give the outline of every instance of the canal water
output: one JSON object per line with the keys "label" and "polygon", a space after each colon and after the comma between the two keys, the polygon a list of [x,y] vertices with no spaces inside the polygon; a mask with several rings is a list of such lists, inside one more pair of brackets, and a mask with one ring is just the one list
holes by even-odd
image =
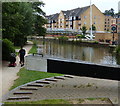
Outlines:
{"label": "canal water", "polygon": [[[43,49],[44,47],[44,55],[50,57],[63,59],[67,59],[81,61],[89,62],[94,63],[100,64],[113,65],[120,65],[120,56],[118,56],[114,54],[113,53],[110,49],[111,48],[105,47],[98,47],[84,46],[81,44],[73,44],[53,41],[45,41],[44,43]],[[42,45],[43,43],[43,41],[40,41],[40,45]]]}

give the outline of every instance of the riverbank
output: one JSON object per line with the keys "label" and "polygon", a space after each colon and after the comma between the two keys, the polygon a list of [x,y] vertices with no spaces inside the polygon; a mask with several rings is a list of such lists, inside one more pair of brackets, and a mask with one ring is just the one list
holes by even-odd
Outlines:
{"label": "riverbank", "polygon": [[67,40],[60,40],[56,37],[49,36],[51,37],[47,36],[43,39],[43,37],[33,37],[32,40],[37,40],[50,41],[58,42],[58,41],[62,43],[66,43],[80,45],[84,46],[97,47],[107,47],[108,48],[109,47],[110,49],[110,44],[108,43],[103,42],[99,42],[92,40],[80,39],[76,38],[78,39],[74,38],[70,38]]}

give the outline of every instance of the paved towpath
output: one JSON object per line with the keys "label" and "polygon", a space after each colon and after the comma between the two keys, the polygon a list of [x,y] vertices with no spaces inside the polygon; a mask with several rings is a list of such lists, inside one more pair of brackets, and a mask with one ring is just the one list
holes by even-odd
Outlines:
{"label": "paved towpath", "polygon": [[[20,64],[19,63],[19,58],[17,55],[16,60],[17,66],[15,67],[8,67],[9,62],[3,61],[1,67],[2,67],[0,71],[0,76],[1,74],[0,78],[1,80],[0,85],[0,89],[1,93],[0,91],[0,96],[4,95],[9,92],[10,87],[13,85],[14,79],[15,81],[18,77],[17,74],[21,68]],[[30,50],[32,46],[32,42],[28,42],[27,45],[26,45],[23,47],[26,51],[26,55],[27,55],[29,50]]]}
{"label": "paved towpath", "polygon": [[[73,76],[73,78],[67,78],[63,76],[60,77],[65,79],[56,79],[57,80],[59,81],[55,82],[57,81],[50,81],[49,80],[50,84],[45,84],[41,83],[43,85],[41,86],[37,86],[40,85],[40,82],[39,83],[35,83],[37,82],[35,81],[28,84],[23,85],[17,88],[12,90],[4,99],[4,101],[10,102],[13,101],[21,101],[21,100],[7,100],[8,98],[13,97],[28,97],[31,99],[22,99],[23,102],[24,101],[36,101],[46,99],[67,99],[84,98],[109,98],[112,103],[117,104],[118,104],[118,81],[109,80],[101,79],[92,78],[76,76]],[[13,94],[16,92],[32,92],[32,94],[16,94],[18,95]],[[34,88],[38,90],[29,90],[26,88]],[[44,79],[40,80],[36,81],[38,82],[39,81],[47,81]],[[54,77],[50,78],[56,80],[55,79]],[[24,90],[20,88],[25,88]],[[104,103],[104,101],[100,102],[103,103]],[[26,86],[29,85],[31,86]],[[28,90],[25,90],[26,89]],[[97,105],[97,102],[96,103]]]}

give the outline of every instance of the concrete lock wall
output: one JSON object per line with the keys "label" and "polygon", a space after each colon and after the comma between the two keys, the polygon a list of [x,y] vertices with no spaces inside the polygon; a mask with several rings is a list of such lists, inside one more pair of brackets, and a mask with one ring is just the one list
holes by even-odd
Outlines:
{"label": "concrete lock wall", "polygon": [[32,56],[33,55],[29,55],[25,57],[25,62],[26,60],[25,64],[25,68],[29,70],[33,70],[40,71],[47,72],[47,62],[46,58],[44,58],[38,55]]}
{"label": "concrete lock wall", "polygon": [[65,60],[55,59],[47,59],[47,72],[56,73],[68,74],[72,75],[83,76],[97,78],[108,79],[115,80],[119,80],[120,82],[120,66],[113,66],[101,65],[89,63],[79,62]]}

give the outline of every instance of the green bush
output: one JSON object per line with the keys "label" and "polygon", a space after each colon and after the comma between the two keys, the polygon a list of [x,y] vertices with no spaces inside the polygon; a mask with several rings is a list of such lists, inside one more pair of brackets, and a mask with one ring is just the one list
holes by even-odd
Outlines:
{"label": "green bush", "polygon": [[76,35],[77,38],[85,38],[85,36],[83,35]]}
{"label": "green bush", "polygon": [[2,60],[7,60],[7,62],[10,58],[10,53],[16,52],[15,51],[15,49],[13,44],[10,40],[6,39],[3,39],[2,44]]}
{"label": "green bush", "polygon": [[93,43],[98,44],[99,42],[98,41],[94,41]]}
{"label": "green bush", "polygon": [[68,39],[68,37],[66,36],[59,36],[58,39],[62,41],[67,41]]}
{"label": "green bush", "polygon": [[120,46],[117,46],[116,49],[116,53],[119,54],[120,54]]}

